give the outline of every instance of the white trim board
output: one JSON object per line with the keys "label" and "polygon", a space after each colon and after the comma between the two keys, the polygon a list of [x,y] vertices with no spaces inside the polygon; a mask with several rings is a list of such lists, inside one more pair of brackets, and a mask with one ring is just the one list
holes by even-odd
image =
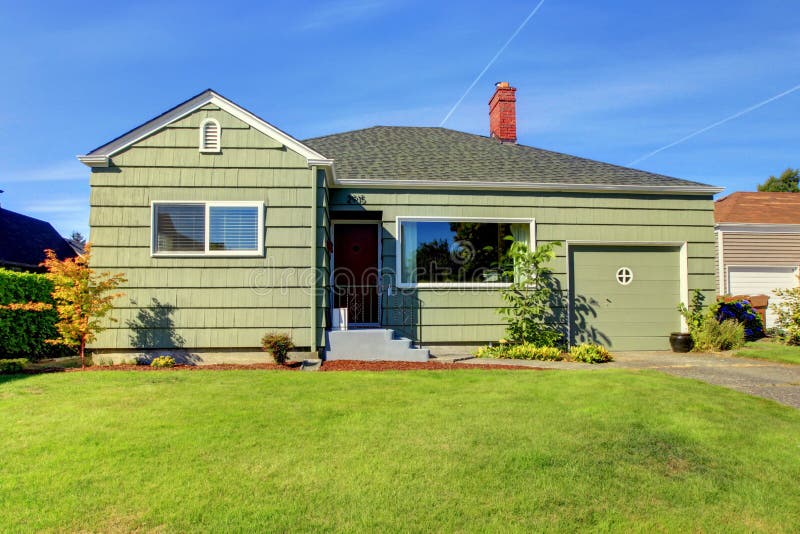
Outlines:
{"label": "white trim board", "polygon": [[708,186],[659,186],[603,184],[547,183],[525,182],[504,182],[480,180],[443,181],[431,180],[338,179],[334,178],[335,185],[341,187],[403,189],[440,189],[483,190],[490,189],[508,191],[598,192],[656,193],[689,194],[707,195],[722,192],[723,188]]}
{"label": "white trim board", "polygon": [[112,156],[173,122],[182,118],[202,107],[209,104],[215,105],[264,134],[272,138],[306,158],[310,165],[329,165],[333,162],[296,139],[229,100],[209,89],[172,109],[145,123],[118,138],[84,155],[77,156],[78,160],[90,167],[108,167]]}

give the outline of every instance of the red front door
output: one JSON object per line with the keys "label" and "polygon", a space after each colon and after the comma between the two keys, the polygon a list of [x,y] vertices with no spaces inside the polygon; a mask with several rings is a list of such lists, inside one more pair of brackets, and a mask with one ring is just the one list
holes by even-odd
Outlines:
{"label": "red front door", "polygon": [[380,224],[357,224],[335,223],[334,227],[333,276],[333,303],[335,308],[348,308],[348,321],[352,324],[379,324],[379,298],[378,243]]}

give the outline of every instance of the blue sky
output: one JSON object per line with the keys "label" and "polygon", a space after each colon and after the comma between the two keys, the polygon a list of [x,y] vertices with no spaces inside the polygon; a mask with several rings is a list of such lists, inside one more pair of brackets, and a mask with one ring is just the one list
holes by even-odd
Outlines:
{"label": "blue sky", "polygon": [[[299,139],[375,125],[438,125],[471,82],[535,6],[538,1],[435,2],[410,0],[235,2],[1,2],[0,7],[0,68],[4,82],[0,86],[0,200],[3,207],[48,220],[61,232],[88,231],[88,171],[75,158],[210,86]],[[485,135],[488,128],[487,102],[496,81],[507,80],[517,87],[519,138],[522,143],[624,165],[656,149],[800,83],[800,11],[795,1],[675,0],[671,2],[548,0],[459,106],[445,126]],[[751,190],[768,176],[800,163],[800,91],[638,163],[637,168],[724,186],[728,191]]]}

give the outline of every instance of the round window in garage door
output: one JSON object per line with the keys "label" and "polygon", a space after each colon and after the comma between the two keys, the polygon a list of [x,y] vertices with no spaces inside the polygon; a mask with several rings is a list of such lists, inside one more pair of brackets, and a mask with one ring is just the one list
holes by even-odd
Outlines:
{"label": "round window in garage door", "polygon": [[633,280],[633,273],[631,269],[627,267],[620,267],[616,273],[616,278],[619,284],[624,285],[629,285]]}

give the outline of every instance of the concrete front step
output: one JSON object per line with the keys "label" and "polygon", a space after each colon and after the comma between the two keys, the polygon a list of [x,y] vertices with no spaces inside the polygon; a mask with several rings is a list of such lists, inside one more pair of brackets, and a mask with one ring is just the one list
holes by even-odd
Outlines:
{"label": "concrete front step", "polygon": [[356,329],[358,330],[335,331],[326,332],[327,349],[325,355],[325,360],[400,361],[428,361],[429,353],[427,349],[413,348],[410,339],[395,336],[394,330],[389,329]]}

